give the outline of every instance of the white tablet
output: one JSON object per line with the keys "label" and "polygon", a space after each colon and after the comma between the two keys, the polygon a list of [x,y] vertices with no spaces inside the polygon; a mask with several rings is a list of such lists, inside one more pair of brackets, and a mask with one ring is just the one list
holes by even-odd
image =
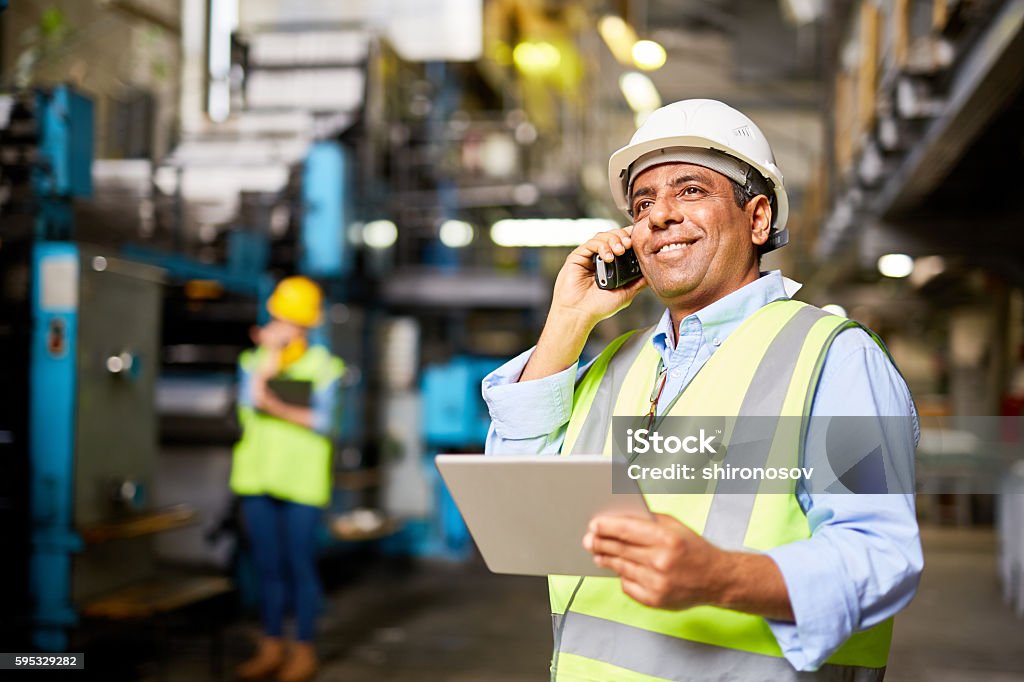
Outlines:
{"label": "white tablet", "polygon": [[611,576],[615,574],[594,565],[591,554],[582,547],[582,539],[592,518],[600,512],[650,517],[650,513],[638,487],[622,492],[623,482],[632,480],[616,471],[616,493],[612,486],[614,466],[624,471],[626,463],[601,456],[524,456],[438,455],[435,461],[488,568],[495,573],[530,575],[551,575]]}

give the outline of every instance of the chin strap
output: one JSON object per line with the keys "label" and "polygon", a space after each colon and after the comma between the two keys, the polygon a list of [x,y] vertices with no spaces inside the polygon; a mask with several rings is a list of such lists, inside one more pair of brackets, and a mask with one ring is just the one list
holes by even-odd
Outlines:
{"label": "chin strap", "polygon": [[762,245],[758,247],[758,251],[760,254],[764,254],[786,245],[789,241],[789,230],[787,228],[780,231],[774,232],[770,235],[767,241]]}

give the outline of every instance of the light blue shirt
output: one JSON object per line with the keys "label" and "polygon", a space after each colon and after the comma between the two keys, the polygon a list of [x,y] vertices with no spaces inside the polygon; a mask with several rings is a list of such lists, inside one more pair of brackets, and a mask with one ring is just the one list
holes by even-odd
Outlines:
{"label": "light blue shirt", "polygon": [[[812,537],[767,551],[784,577],[796,622],[767,621],[785,657],[798,670],[815,670],[855,632],[880,623],[904,608],[915,594],[923,564],[913,494],[820,494],[808,493],[801,482],[796,496],[807,517]],[[810,416],[910,417],[905,420],[886,420],[885,445],[889,451],[911,457],[920,434],[917,416],[907,385],[885,353],[861,328],[840,332],[827,353]],[[574,385],[585,369],[574,365],[557,374],[539,380],[516,383],[534,349],[528,350],[490,374],[483,380],[483,393],[492,421],[484,451],[489,454],[558,454],[571,412]],[[666,386],[657,406],[660,414],[737,327],[754,312],[772,301],[788,298],[799,286],[773,271],[682,320],[676,344],[672,342],[670,313],[666,309],[651,339],[667,370]],[[817,435],[809,433],[805,451],[814,454]]]}

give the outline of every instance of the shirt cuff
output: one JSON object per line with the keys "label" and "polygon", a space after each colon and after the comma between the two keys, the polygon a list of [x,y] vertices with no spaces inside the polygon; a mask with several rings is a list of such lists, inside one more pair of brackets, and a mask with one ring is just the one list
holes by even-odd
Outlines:
{"label": "shirt cuff", "polygon": [[520,382],[519,378],[534,350],[529,349],[485,377],[482,383],[482,391],[495,431],[501,438],[513,440],[541,437],[553,433],[568,422],[571,414],[573,393],[578,362],[556,374],[540,379]]}
{"label": "shirt cuff", "polygon": [[785,657],[797,671],[815,671],[851,636],[859,619],[857,602],[849,598],[841,586],[844,581],[836,579],[845,573],[844,567],[832,554],[808,539],[773,548],[765,552],[777,565],[784,579],[796,623],[766,620]]}

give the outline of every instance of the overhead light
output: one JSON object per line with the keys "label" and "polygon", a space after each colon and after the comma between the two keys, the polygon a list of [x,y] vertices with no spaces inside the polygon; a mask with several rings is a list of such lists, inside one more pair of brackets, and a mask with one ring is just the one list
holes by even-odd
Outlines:
{"label": "overhead light", "polygon": [[840,305],[836,304],[829,304],[822,306],[822,310],[831,314],[836,315],[842,317],[848,317],[847,312],[845,308]]}
{"label": "overhead light", "polygon": [[904,278],[909,276],[914,270],[914,261],[912,257],[906,254],[894,253],[881,256],[878,260],[877,265],[879,272],[884,276],[894,278]]}
{"label": "overhead light", "polygon": [[548,74],[557,69],[561,62],[561,55],[557,47],[547,41],[532,42],[526,41],[517,44],[512,53],[513,60],[518,69],[528,75],[539,76]]}
{"label": "overhead light", "polygon": [[799,26],[807,25],[812,23],[822,16],[822,5],[820,0],[783,0],[783,11],[792,22]]}
{"label": "overhead light", "polygon": [[606,15],[598,22],[598,31],[617,61],[624,65],[629,66],[633,64],[633,48],[637,41],[637,36],[633,28],[620,17],[613,15]]}
{"label": "overhead light", "polygon": [[659,69],[665,64],[667,56],[664,48],[657,42],[650,40],[639,40],[633,46],[631,52],[633,63],[639,68],[646,71],[653,71]]}
{"label": "overhead light", "polygon": [[450,248],[461,248],[467,246],[472,242],[474,235],[474,229],[472,225],[466,222],[457,220],[447,220],[440,226],[439,233],[440,241],[446,246]]}
{"label": "overhead light", "polygon": [[619,81],[620,88],[627,102],[632,110],[637,113],[649,113],[661,107],[661,98],[655,86],[649,77],[636,71],[631,71],[621,75]]}
{"label": "overhead light", "polygon": [[503,219],[493,224],[490,232],[492,241],[499,246],[514,247],[539,247],[576,246],[588,240],[599,232],[615,229],[621,226],[616,221],[603,219]]}
{"label": "overhead light", "polygon": [[375,220],[365,224],[362,231],[362,242],[371,248],[380,250],[389,248],[396,242],[398,234],[397,226],[391,220]]}

